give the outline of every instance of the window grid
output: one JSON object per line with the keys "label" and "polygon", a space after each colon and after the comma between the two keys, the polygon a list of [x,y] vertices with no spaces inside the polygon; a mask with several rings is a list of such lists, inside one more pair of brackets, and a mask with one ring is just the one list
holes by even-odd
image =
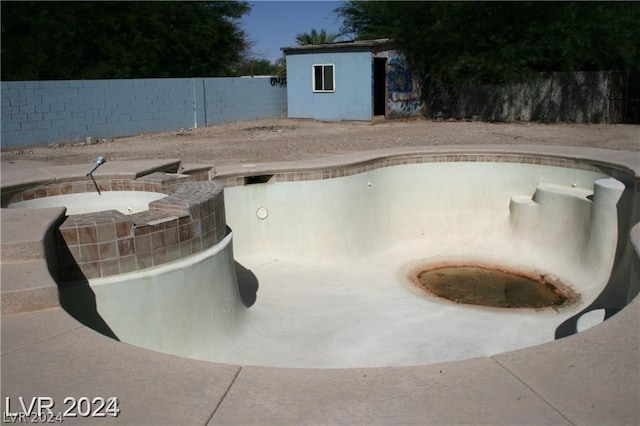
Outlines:
{"label": "window grid", "polygon": [[314,64],[312,68],[313,73],[313,92],[318,93],[328,93],[335,92],[335,68],[334,64]]}

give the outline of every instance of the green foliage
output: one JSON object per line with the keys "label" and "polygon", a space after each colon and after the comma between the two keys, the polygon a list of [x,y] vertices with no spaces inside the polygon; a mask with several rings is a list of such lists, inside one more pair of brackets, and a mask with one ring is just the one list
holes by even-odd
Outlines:
{"label": "green foliage", "polygon": [[271,75],[275,75],[276,71],[276,66],[269,61],[265,59],[249,59],[241,62],[239,66],[235,69],[234,75],[239,76]]}
{"label": "green foliage", "polygon": [[[328,33],[324,28],[318,31],[314,28],[308,33],[301,33],[296,35],[296,42],[298,46],[315,45],[334,43],[339,36],[338,34]],[[286,77],[287,74],[286,69],[286,59],[283,57],[276,60],[275,67],[275,75],[279,77]]]}
{"label": "green foliage", "polygon": [[248,46],[245,35],[236,22],[251,9],[247,3],[234,1],[213,2],[4,2],[0,3],[2,23],[2,80],[31,80],[170,77],[219,76],[229,75],[242,58]]}
{"label": "green foliage", "polygon": [[301,33],[296,36],[296,43],[301,46],[308,45],[315,45],[333,43],[338,36],[337,34],[333,34],[327,33],[325,29],[322,29],[319,33],[316,29],[312,29],[310,33]]}
{"label": "green foliage", "polygon": [[283,57],[279,58],[275,61],[275,76],[280,77],[282,77],[287,78],[286,59],[283,55]]}
{"label": "green foliage", "polygon": [[343,34],[354,34],[359,40],[388,37],[398,41],[414,66],[435,78],[452,82],[462,81],[480,83],[509,81],[531,71],[580,71],[611,70],[634,71],[640,70],[640,3],[636,2],[398,2],[394,1],[372,2],[350,1],[335,11],[343,18]]}

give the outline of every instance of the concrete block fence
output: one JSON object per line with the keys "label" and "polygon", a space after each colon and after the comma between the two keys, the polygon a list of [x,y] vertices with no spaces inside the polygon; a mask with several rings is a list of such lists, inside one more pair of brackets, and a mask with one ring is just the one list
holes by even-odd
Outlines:
{"label": "concrete block fence", "polygon": [[203,126],[225,122],[285,116],[287,103],[286,86],[275,84],[270,77],[232,77],[226,78],[136,79],[120,80],[36,81],[1,82],[2,109],[1,114],[1,145],[3,149],[64,142],[83,141],[88,137],[100,138],[117,137]]}

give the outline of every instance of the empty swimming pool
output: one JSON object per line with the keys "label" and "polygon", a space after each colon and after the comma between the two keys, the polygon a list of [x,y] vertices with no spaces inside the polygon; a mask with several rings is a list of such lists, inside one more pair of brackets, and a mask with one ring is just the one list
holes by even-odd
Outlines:
{"label": "empty swimming pool", "polygon": [[[342,168],[241,177],[223,190],[229,234],[213,248],[172,263],[129,274],[91,280],[99,314],[121,341],[148,348],[193,358],[238,364],[330,368],[411,365],[485,356],[551,341],[558,326],[593,302],[608,283],[616,251],[618,225],[616,204],[625,186],[596,167],[575,163],[505,161],[489,155],[481,157],[455,156],[387,158]],[[526,274],[550,277],[571,289],[578,297],[572,304],[542,308],[503,309],[453,303],[426,295],[410,278],[417,267],[472,263],[520,271]]]}

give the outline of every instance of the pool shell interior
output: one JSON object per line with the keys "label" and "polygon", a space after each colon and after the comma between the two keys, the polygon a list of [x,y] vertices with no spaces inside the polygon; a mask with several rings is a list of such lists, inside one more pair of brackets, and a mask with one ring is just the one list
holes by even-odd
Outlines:
{"label": "pool shell interior", "polygon": [[[638,415],[637,407],[638,381],[632,372],[634,367],[637,371],[637,362],[628,363],[621,360],[637,359],[638,353],[637,339],[628,339],[629,333],[637,337],[638,317],[637,313],[640,308],[636,297],[631,305],[624,309],[625,313],[616,315],[613,320],[609,320],[595,329],[582,333],[574,338],[544,345],[539,348],[532,348],[512,354],[507,354],[495,358],[503,364],[510,365],[511,374],[515,374],[520,380],[531,384],[527,385],[534,389],[539,389],[536,393],[541,394],[547,393],[546,400],[552,399],[553,392],[548,393],[544,380],[550,383],[547,374],[538,375],[538,380],[532,381],[525,372],[519,372],[517,365],[527,365],[527,369],[535,368],[532,356],[538,359],[543,365],[548,358],[549,350],[555,347],[560,348],[582,347],[581,342],[586,342],[593,338],[599,339],[609,346],[613,345],[617,348],[616,353],[623,354],[624,358],[617,356],[605,355],[609,352],[603,352],[600,367],[601,373],[604,372],[610,379],[598,382],[600,391],[591,393],[589,384],[585,387],[585,383],[591,383],[587,378],[587,371],[580,367],[581,361],[586,355],[585,353],[572,351],[573,362],[572,367],[575,363],[579,368],[560,375],[564,377],[565,390],[563,392],[562,398],[566,400],[574,400],[573,392],[580,402],[579,407],[590,403],[592,407],[598,406],[604,409],[603,405],[618,408],[605,410],[610,414],[606,418],[610,420],[615,418],[622,421],[637,419]],[[57,311],[42,311],[43,308],[54,308],[59,306],[56,298],[41,295],[51,292],[43,292],[41,287],[26,286],[21,289],[13,285],[9,292],[4,290],[8,288],[3,278],[3,296],[15,296],[10,294],[15,292],[28,293],[28,296],[35,296],[35,300],[40,298],[40,302],[22,303],[21,307],[19,300],[27,300],[23,297],[2,297],[3,316],[16,312],[32,312],[37,313],[34,318],[50,315]],[[237,416],[238,408],[245,407],[250,416],[259,416],[258,412],[250,410],[248,406],[236,398],[247,399],[241,395],[248,395],[245,388],[239,384],[234,384],[235,378],[230,384],[232,392],[228,394],[229,388],[224,392],[218,394],[219,404],[226,400],[223,405],[215,409],[213,413],[204,407],[197,408],[197,413],[191,411],[196,417],[204,414],[205,418],[211,419],[210,415],[215,415],[214,420],[223,421],[233,419],[237,421],[248,420],[246,416]],[[292,180],[299,177],[306,179],[311,177],[316,178],[320,175],[326,177],[338,176],[352,166],[340,166],[327,170],[316,170],[305,171],[301,166],[297,166],[300,168],[292,167],[296,170],[289,170],[273,173],[277,179]],[[267,376],[274,386],[280,383],[288,382],[293,396],[306,387],[313,387],[307,380],[303,380],[302,388],[292,383],[290,377],[305,377],[304,369],[298,374],[292,371],[293,376],[285,370],[277,369],[273,370],[266,370]],[[552,419],[557,421],[544,405],[534,414],[530,412],[526,413],[521,410],[511,411],[499,408],[496,413],[502,413],[501,419],[521,420],[526,418],[539,420],[544,418],[546,422]],[[24,369],[19,367],[11,357],[5,358],[3,360],[3,394],[17,395],[15,389],[28,389],[19,384],[20,380],[11,381],[11,377],[19,377],[14,375],[4,375],[5,369],[13,365],[17,374],[26,375]],[[94,343],[103,348],[99,354],[91,355],[96,362],[112,353],[121,352],[120,349],[114,350],[120,344],[107,340],[97,339],[92,333],[83,338]],[[139,361],[132,359],[130,361],[132,367],[140,362],[144,362],[145,357],[149,360],[155,360],[164,365],[183,365],[188,371],[189,363],[178,358],[159,358],[150,352],[141,351]],[[569,418],[576,419],[605,419],[595,413],[591,413],[591,417],[584,417],[580,409],[577,411],[566,405],[556,406],[555,413],[560,412],[565,420]],[[512,158],[525,159],[525,161],[544,161],[545,155],[538,153],[524,154],[520,153],[506,154],[502,152],[498,154],[489,152],[477,155],[499,156],[505,158]],[[224,170],[219,177],[224,181],[237,184],[244,184],[247,171],[239,168],[234,170],[230,169],[225,176]],[[40,367],[29,366],[30,373],[43,377],[60,377],[45,388],[50,389],[50,394],[61,395],[56,389],[56,383],[65,381],[64,376],[53,376],[49,374],[37,373],[48,364],[46,362]],[[434,367],[434,372],[438,376],[438,367],[440,375],[457,365],[463,372],[470,366],[477,369],[478,365],[474,362],[459,362],[457,363],[449,363]],[[106,384],[106,388],[117,393],[119,388],[120,395],[128,395],[131,403],[141,399],[126,391],[121,387],[128,381],[124,378],[117,381],[114,389],[113,385]],[[632,169],[636,167],[636,177],[638,173],[637,166],[633,160],[627,161],[621,156],[612,154],[608,156],[613,159],[609,163],[623,168],[623,163]],[[561,151],[554,157],[547,157],[553,162],[560,164],[568,162],[581,162],[580,158],[566,158],[566,152]],[[177,421],[176,410],[173,410],[173,414],[163,409],[161,403],[155,415],[157,419],[164,421],[172,418]],[[635,226],[631,241],[635,249],[633,256],[637,260],[640,246],[640,229]],[[148,411],[133,408],[127,413],[123,413],[123,419],[142,419]],[[289,419],[297,419],[298,421],[309,420],[309,417],[299,410],[291,409]],[[422,411],[409,408],[400,403],[401,408],[404,418],[411,418],[416,413]],[[7,316],[3,321],[3,346],[6,350],[5,339],[5,329],[13,326],[12,316]],[[594,152],[584,149],[590,155],[580,154],[587,157],[598,158],[597,163],[602,161],[602,150]],[[12,258],[3,251],[3,268],[11,269]],[[421,369],[417,367],[410,367],[400,370],[389,370],[383,369],[379,371],[396,371],[402,375],[401,371],[413,374]],[[210,363],[197,363],[191,363],[202,375],[211,373],[202,373],[208,369],[202,367]],[[261,165],[249,173],[264,173],[264,169],[273,170],[273,166]],[[327,396],[324,392],[321,397],[315,400],[314,404],[325,402],[331,403],[333,399]],[[320,372],[321,376],[315,376],[316,380],[322,376],[338,385],[338,381],[333,379],[330,372]],[[251,370],[239,368],[234,375],[241,374],[241,377],[252,376]],[[589,352],[589,356],[598,359],[599,352],[597,345]],[[189,384],[176,380],[174,385],[186,390],[184,386],[193,387],[193,383]],[[461,419],[454,414],[450,413],[446,415],[440,414],[440,419]],[[359,370],[365,374],[364,378],[368,374],[372,377],[379,375],[373,370]],[[335,412],[347,415],[334,401],[332,406]],[[366,157],[363,162],[354,167],[361,169],[368,167]],[[14,241],[3,239],[3,244],[7,247],[13,247]],[[455,154],[443,154],[448,155],[463,156],[468,159],[471,154],[465,153],[457,153]],[[502,407],[507,400],[500,395],[496,401],[503,401],[498,405]],[[441,153],[429,153],[420,155],[433,155],[440,157]],[[366,386],[369,392],[375,392],[376,384],[373,388]],[[493,374],[488,368],[482,375],[489,375]],[[16,221],[15,216],[7,215],[9,220]],[[59,221],[54,220],[49,225],[55,226]],[[269,415],[264,415],[261,420],[270,419]],[[400,161],[397,159],[384,159],[391,162]],[[216,364],[210,364],[213,370],[217,369]],[[395,386],[387,387],[387,392],[391,391]],[[570,386],[569,394],[566,393],[566,386]],[[184,410],[177,409],[177,413],[184,413]],[[632,272],[632,276],[637,277],[637,272]],[[356,418],[364,419],[360,413]],[[278,376],[283,378],[284,382],[279,381]],[[316,420],[321,418],[316,412]],[[46,262],[44,254],[41,261]],[[549,147],[545,147],[544,151],[549,151]],[[511,364],[512,360],[520,364]],[[256,382],[257,390],[261,386]],[[579,371],[583,370],[584,374],[580,375]],[[350,156],[346,161],[353,160]],[[424,413],[423,419],[429,414]],[[150,382],[155,381],[149,377]],[[277,414],[282,416],[282,411]],[[70,384],[73,380],[67,380]],[[131,386],[132,390],[137,387]],[[619,315],[620,320],[616,320]],[[473,399],[469,402],[473,404]],[[616,379],[611,380],[612,376]],[[3,196],[5,192],[3,187]],[[3,211],[3,220],[5,215]],[[637,157],[631,156],[632,159]],[[354,386],[359,387],[356,383]],[[589,160],[593,162],[597,160]]]}

